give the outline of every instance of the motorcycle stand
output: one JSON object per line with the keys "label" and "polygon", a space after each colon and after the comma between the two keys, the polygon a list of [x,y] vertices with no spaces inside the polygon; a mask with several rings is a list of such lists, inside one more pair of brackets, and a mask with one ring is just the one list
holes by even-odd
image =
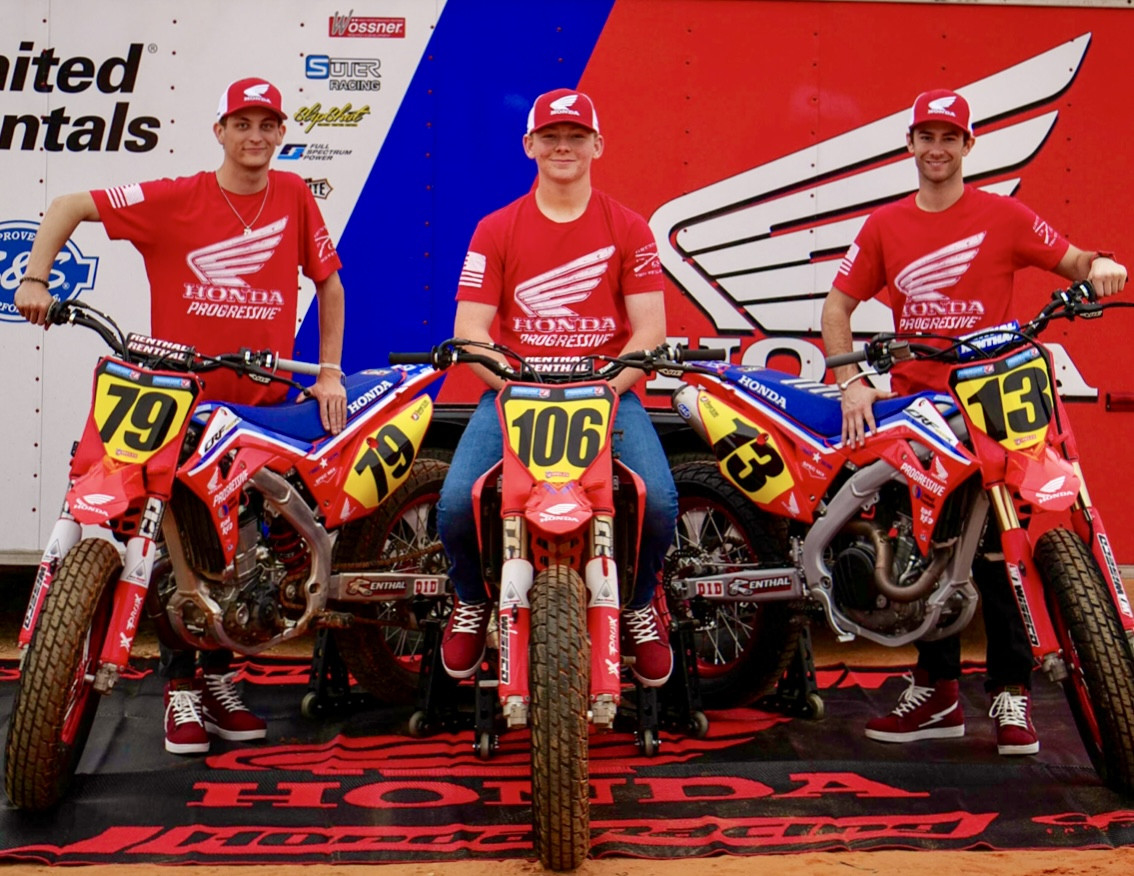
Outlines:
{"label": "motorcycle stand", "polygon": [[[659,688],[644,687],[635,677],[634,681],[636,696],[632,703],[624,703],[618,715],[634,721],[633,731],[643,756],[654,757],[661,748],[660,730],[665,729],[675,733],[702,738],[708,733],[709,720],[702,710],[699,681],[694,643],[694,625],[692,620],[679,620],[671,630],[671,643],[674,654],[674,668],[669,680]],[[616,720],[616,727],[623,723]]]}
{"label": "motorcycle stand", "polygon": [[335,640],[330,628],[322,627],[317,630],[307,691],[301,702],[300,712],[304,718],[321,718],[350,713],[368,707],[376,701],[368,694],[351,692],[349,674],[339,654]]}
{"label": "motorcycle stand", "polygon": [[814,660],[809,627],[803,625],[796,653],[777,685],[775,692],[764,697],[757,702],[756,706],[761,709],[813,720],[821,720],[825,713],[824,703],[820,695],[815,672]]}
{"label": "motorcycle stand", "polygon": [[[444,731],[474,730],[474,749],[480,759],[487,760],[498,745],[496,722],[498,711],[496,687],[498,683],[491,670],[482,665],[478,670],[473,682],[473,706],[470,712],[461,691],[469,689],[447,675],[441,662],[440,646],[444,624],[436,618],[422,621],[423,647],[416,711],[410,716],[408,729],[411,736],[422,737]],[[634,733],[641,751],[648,757],[660,751],[660,729],[702,737],[708,732],[709,723],[701,707],[692,621],[679,621],[671,635],[674,651],[674,672],[662,688],[644,688],[635,678],[635,696],[623,702],[615,726],[624,732]]]}

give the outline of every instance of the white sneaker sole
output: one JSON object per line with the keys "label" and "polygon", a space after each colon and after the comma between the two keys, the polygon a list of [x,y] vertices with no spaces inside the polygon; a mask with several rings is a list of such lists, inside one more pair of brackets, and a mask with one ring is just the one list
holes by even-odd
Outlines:
{"label": "white sneaker sole", "polygon": [[1033,755],[1038,753],[1040,748],[1039,741],[1034,743],[1014,746],[1010,745],[998,746],[998,754],[1006,756]]}
{"label": "white sneaker sole", "polygon": [[227,741],[248,741],[266,738],[266,728],[260,729],[241,731],[236,731],[226,730],[210,722],[205,722],[204,726],[207,732],[211,735],[216,736]]}
{"label": "white sneaker sole", "polygon": [[210,746],[208,742],[200,743],[174,743],[166,739],[165,742],[165,750],[170,753],[177,754],[195,754],[208,753]]}
{"label": "white sneaker sole", "polygon": [[868,728],[864,731],[866,737],[876,741],[902,743],[932,739],[946,739],[963,737],[965,733],[964,724],[950,727],[926,728],[905,732],[897,732],[879,731]]}

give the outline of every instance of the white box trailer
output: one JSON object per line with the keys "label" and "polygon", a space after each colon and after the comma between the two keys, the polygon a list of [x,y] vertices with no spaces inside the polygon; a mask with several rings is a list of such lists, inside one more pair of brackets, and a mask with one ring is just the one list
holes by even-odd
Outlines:
{"label": "white box trailer", "polygon": [[[385,0],[362,6],[304,0],[263,0],[131,3],[126,0],[31,0],[0,5],[0,149],[5,196],[0,207],[0,497],[0,565],[37,562],[62,501],[70,448],[82,430],[99,343],[95,335],[59,326],[46,333],[21,321],[11,303],[39,220],[55,195],[216,168],[221,157],[211,129],[219,93],[232,79],[261,74],[280,87],[290,119],[273,167],[301,174],[316,196],[343,258],[348,317],[344,364],[349,371],[380,363],[391,349],[424,349],[449,336],[455,283],[475,221],[529,189],[535,173],[519,146],[527,111],[535,95],[558,86],[580,87],[595,98],[608,148],[595,170],[596,184],[651,220],[666,271],[667,319],[672,339],[728,347],[737,362],[774,364],[823,377],[818,311],[841,257],[872,207],[913,190],[917,180],[902,147],[908,107],[917,91],[940,86],[964,90],[973,106],[979,140],[965,167],[971,183],[1019,197],[1082,248],[1113,250],[1129,264],[1134,258],[1126,195],[1134,174],[1124,148],[1134,132],[1127,58],[1134,22],[1126,1],[1070,3],[947,3],[760,0],[588,0],[556,7],[527,0]],[[1134,468],[1123,457],[1133,437],[1134,371],[1126,362],[1128,319],[1121,311],[1095,325],[1054,330],[1063,395],[1070,400],[1094,499],[1107,516],[1120,563],[1134,563],[1134,534],[1124,523],[1126,497],[1134,492]],[[91,302],[134,332],[149,330],[147,283],[138,253],[91,222],[78,228],[52,271],[52,293]],[[303,280],[296,358],[315,358],[317,334],[305,312],[314,290]],[[1018,278],[1019,294],[1037,305],[1057,283],[1053,276],[1030,270]],[[861,337],[889,326],[883,305],[859,307],[854,328]],[[440,401],[455,405],[470,401],[473,385],[449,378]],[[655,380],[651,403],[665,412],[668,384]]]}

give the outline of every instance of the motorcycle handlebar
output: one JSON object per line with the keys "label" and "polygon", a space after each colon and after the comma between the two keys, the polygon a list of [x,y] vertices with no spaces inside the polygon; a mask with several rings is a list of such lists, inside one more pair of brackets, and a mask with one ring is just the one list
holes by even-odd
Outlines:
{"label": "motorcycle handlebar", "polygon": [[388,360],[390,365],[398,365],[425,364],[430,365],[434,364],[435,356],[435,351],[428,352],[392,352],[388,354]]}
{"label": "motorcycle handlebar", "polygon": [[832,369],[846,365],[855,364],[867,361],[868,355],[867,348],[861,350],[825,357],[825,363],[827,368]]}

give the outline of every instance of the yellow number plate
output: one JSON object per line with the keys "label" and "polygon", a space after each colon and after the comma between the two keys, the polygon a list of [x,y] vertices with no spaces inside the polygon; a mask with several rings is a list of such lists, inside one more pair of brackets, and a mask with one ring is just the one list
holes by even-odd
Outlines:
{"label": "yellow number plate", "polygon": [[106,361],[98,370],[95,382],[93,416],[107,455],[121,461],[138,464],[144,463],[179,435],[187,419],[193,411],[198,390],[196,382],[190,378],[153,373],[113,361]]}
{"label": "yellow number plate", "polygon": [[959,403],[974,426],[1008,449],[1018,450],[1034,446],[1044,441],[1054,408],[1054,402],[1046,358],[1034,349],[1028,349],[1007,358],[956,369],[949,378]]}
{"label": "yellow number plate", "polygon": [[536,480],[559,484],[578,479],[608,443],[616,396],[607,384],[588,384],[580,386],[540,386],[520,385],[507,387],[500,399],[506,426],[505,441],[510,450],[525,466]]}
{"label": "yellow number plate", "polygon": [[368,509],[374,509],[409,476],[415,456],[420,447],[431,420],[432,403],[429,397],[425,396],[400,412],[369,435],[363,440],[344,485],[344,491]]}
{"label": "yellow number plate", "polygon": [[720,400],[701,392],[697,402],[716,456],[723,473],[755,502],[766,505],[793,487],[794,479],[774,438],[736,410],[726,405]]}

